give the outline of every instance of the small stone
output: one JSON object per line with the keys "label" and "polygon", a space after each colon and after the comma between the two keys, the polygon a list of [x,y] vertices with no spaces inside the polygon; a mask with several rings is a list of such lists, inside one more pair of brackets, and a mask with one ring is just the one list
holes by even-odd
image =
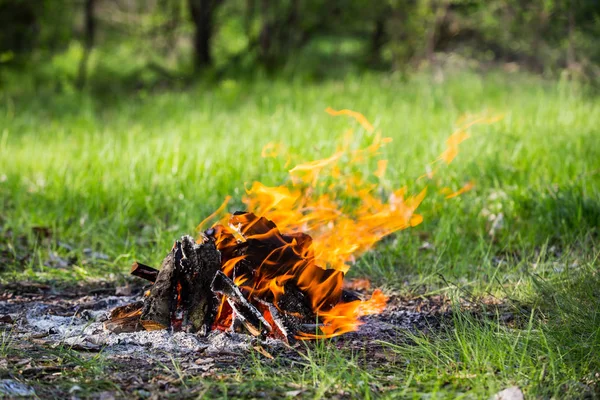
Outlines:
{"label": "small stone", "polygon": [[72,386],[69,390],[69,393],[72,394],[78,391],[80,391],[83,389],[79,386],[77,385]]}
{"label": "small stone", "polygon": [[294,391],[289,391],[285,392],[285,396],[288,397],[296,397],[305,391],[303,390],[292,390]]}
{"label": "small stone", "polygon": [[524,396],[522,392],[519,387],[515,386],[514,386],[507,388],[495,394],[492,398],[492,400],[524,400]]}

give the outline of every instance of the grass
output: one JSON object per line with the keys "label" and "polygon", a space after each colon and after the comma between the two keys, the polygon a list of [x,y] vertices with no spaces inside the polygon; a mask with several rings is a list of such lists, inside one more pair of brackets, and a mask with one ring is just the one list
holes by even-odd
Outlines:
{"label": "grass", "polygon": [[[253,358],[221,380],[187,377],[182,371],[176,378],[198,394],[251,396],[262,391],[281,395],[298,390],[308,397],[453,397],[482,398],[515,383],[532,397],[599,396],[600,351],[598,273],[600,210],[600,109],[597,95],[584,86],[565,81],[547,81],[530,75],[491,73],[484,75],[449,73],[442,82],[434,82],[428,74],[410,76],[366,75],[317,82],[273,80],[227,80],[214,84],[200,84],[182,91],[88,94],[18,91],[0,92],[0,280],[6,282],[25,279],[58,282],[82,279],[120,279],[134,259],[156,266],[177,236],[194,232],[196,224],[218,207],[226,194],[234,197],[233,209],[240,208],[244,185],[259,180],[272,186],[285,180],[285,160],[260,158],[261,148],[270,141],[281,142],[305,160],[328,156],[347,127],[357,127],[345,117],[330,117],[322,111],[328,106],[358,110],[394,141],[383,151],[389,162],[384,189],[404,185],[418,191],[415,179],[441,151],[458,118],[467,113],[503,113],[505,119],[494,124],[474,127],[455,161],[440,174],[442,185],[457,189],[472,179],[475,189],[449,201],[432,189],[420,209],[424,223],[385,240],[375,251],[360,258],[351,271],[352,276],[366,276],[390,290],[411,293],[459,292],[477,295],[487,294],[528,306],[525,325],[511,328],[493,318],[476,318],[466,313],[455,314],[453,327],[434,335],[413,337],[411,345],[392,343],[385,348],[394,358],[375,366],[366,362],[364,354],[352,354],[320,342],[294,367]],[[60,269],[45,265],[51,252],[76,262],[74,266]],[[84,248],[108,255],[107,260],[89,258]],[[48,227],[51,233],[42,237],[36,227]],[[491,234],[492,218],[503,215]]]}

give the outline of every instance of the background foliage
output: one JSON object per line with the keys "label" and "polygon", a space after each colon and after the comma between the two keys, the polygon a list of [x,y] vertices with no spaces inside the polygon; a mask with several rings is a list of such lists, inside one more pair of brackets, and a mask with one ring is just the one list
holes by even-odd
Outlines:
{"label": "background foliage", "polygon": [[82,87],[90,82],[100,88],[123,87],[124,82],[133,87],[186,83],[199,73],[210,78],[245,74],[283,72],[314,79],[367,69],[406,70],[458,61],[477,68],[500,64],[509,69],[524,68],[540,73],[553,74],[566,69],[572,74],[588,79],[597,77],[600,51],[595,39],[600,35],[600,0],[388,0],[382,1],[262,0],[0,0],[0,70],[5,85],[14,80],[11,74],[29,72],[30,84],[39,86],[50,80],[61,88]]}

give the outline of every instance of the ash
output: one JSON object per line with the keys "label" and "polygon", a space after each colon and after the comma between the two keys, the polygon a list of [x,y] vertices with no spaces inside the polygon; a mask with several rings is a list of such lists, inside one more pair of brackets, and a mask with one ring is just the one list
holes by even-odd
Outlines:
{"label": "ash", "polygon": [[[184,332],[172,332],[168,330],[146,331],[116,334],[105,329],[102,323],[108,319],[111,309],[139,300],[140,296],[84,296],[64,299],[58,295],[26,297],[17,295],[0,300],[0,326],[0,330],[9,332],[13,340],[26,341],[49,346],[66,346],[78,351],[101,352],[109,357],[166,360],[172,357],[198,357],[239,356],[258,346],[272,354],[277,354],[291,347],[276,339],[261,340],[250,335],[229,332],[213,331],[206,337]],[[378,341],[395,341],[405,331],[427,331],[439,325],[439,319],[430,312],[415,311],[392,297],[389,306],[382,314],[370,316],[364,319],[364,324],[355,332],[348,333],[333,340],[345,347],[367,347]]]}

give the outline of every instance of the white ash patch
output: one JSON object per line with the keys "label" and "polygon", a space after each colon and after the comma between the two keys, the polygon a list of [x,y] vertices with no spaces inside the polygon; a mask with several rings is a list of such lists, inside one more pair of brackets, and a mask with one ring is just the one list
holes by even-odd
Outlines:
{"label": "white ash patch", "polygon": [[[69,303],[69,300],[56,304],[34,301],[26,304],[17,304],[6,302],[0,302],[0,310],[4,311],[16,321],[16,329],[12,332],[17,338],[30,339],[41,339],[51,345],[66,345],[80,350],[99,351],[112,356],[120,356],[164,358],[165,354],[178,355],[191,355],[200,353],[206,355],[238,355],[249,350],[257,344],[275,348],[282,345],[275,339],[260,340],[249,335],[217,331],[211,332],[207,337],[185,332],[173,332],[169,330],[144,331],[125,333],[114,333],[104,328],[104,324],[113,308],[134,302],[138,298],[131,296],[112,296],[98,299],[93,308],[87,308],[80,311],[76,304],[83,299]],[[85,301],[88,306],[91,300],[88,296]],[[62,315],[55,315],[59,310]],[[65,308],[65,302],[70,305]]]}
{"label": "white ash patch", "polygon": [[198,336],[194,334],[182,332],[177,332],[173,333],[167,330],[149,331],[144,331],[128,333],[121,333],[117,334],[101,329],[101,331],[90,334],[77,335],[64,338],[64,343],[72,346],[93,347],[104,348],[104,351],[109,353],[130,354],[143,353],[147,351],[159,351],[173,353],[188,353],[199,352],[209,347],[202,342]]}
{"label": "white ash patch", "polygon": [[[104,328],[104,322],[108,319],[111,310],[116,307],[132,303],[140,298],[136,296],[106,296],[102,297],[86,296],[75,299],[50,299],[19,301],[0,301],[0,316],[9,315],[15,322],[8,325],[0,323],[0,330],[9,330],[15,339],[42,341],[45,345],[55,346],[62,345],[71,347],[76,350],[102,352],[111,358],[126,357],[133,359],[153,359],[165,361],[172,357],[191,359],[198,357],[236,358],[256,347],[261,347],[269,352],[284,350],[290,346],[276,339],[268,338],[264,340],[249,335],[229,332],[214,331],[205,337],[196,334],[166,330],[133,332],[129,333],[114,333]],[[350,332],[333,340],[354,345],[358,348],[378,340],[394,341],[404,331],[426,331],[431,329],[429,317],[424,313],[413,311],[391,309],[382,314],[365,317],[364,324],[355,332]]]}
{"label": "white ash patch", "polygon": [[[59,341],[77,335],[86,335],[91,334],[98,330],[101,321],[105,321],[108,317],[112,308],[129,303],[133,300],[133,297],[121,297],[111,296],[98,301],[96,309],[85,309],[80,311],[76,303],[73,307],[72,313],[66,312],[67,315],[54,315],[53,310],[53,305],[42,303],[30,303],[25,309],[20,312],[14,314],[10,314],[15,320],[19,321],[19,328],[30,331],[34,335],[46,334],[50,337]],[[6,304],[0,304],[2,306],[6,309]]]}

